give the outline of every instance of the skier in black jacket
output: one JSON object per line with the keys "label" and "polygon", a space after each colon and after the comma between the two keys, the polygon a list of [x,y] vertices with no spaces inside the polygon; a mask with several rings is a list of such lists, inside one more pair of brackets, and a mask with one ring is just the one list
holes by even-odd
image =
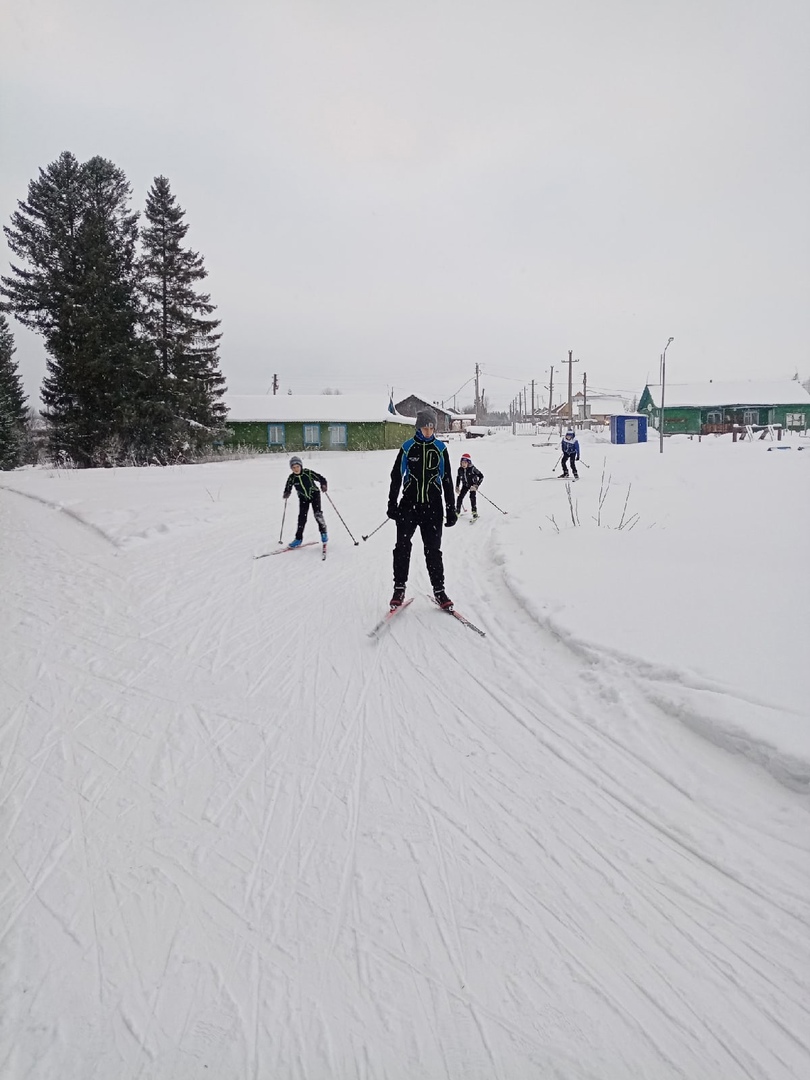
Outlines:
{"label": "skier in black jacket", "polygon": [[[320,492],[327,493],[327,479],[313,470],[304,468],[301,458],[293,455],[290,459],[291,473],[286,482],[283,493],[283,499],[288,499],[294,487],[299,498],[299,514],[295,539],[287,546],[294,548],[301,546],[310,504],[312,507],[314,517],[320,530],[321,543],[327,544],[328,540],[327,530],[321,507]],[[320,489],[315,485],[320,484]]]}
{"label": "skier in black jacket", "polygon": [[469,453],[464,453],[461,458],[456,480],[456,493],[457,497],[456,510],[460,514],[463,501],[469,491],[473,519],[478,518],[476,495],[477,490],[484,478],[484,474],[474,466]]}
{"label": "skier in black jacket", "polygon": [[[403,604],[408,577],[413,534],[418,526],[421,532],[427,569],[437,603],[443,608],[452,609],[452,602],[445,592],[444,570],[441,546],[443,518],[446,527],[452,527],[457,521],[449,456],[446,445],[435,438],[436,415],[431,409],[423,409],[417,413],[415,435],[401,446],[392,470],[387,515],[397,523],[397,539],[393,554],[394,589],[390,604],[392,610]],[[401,501],[396,502],[402,487]]]}

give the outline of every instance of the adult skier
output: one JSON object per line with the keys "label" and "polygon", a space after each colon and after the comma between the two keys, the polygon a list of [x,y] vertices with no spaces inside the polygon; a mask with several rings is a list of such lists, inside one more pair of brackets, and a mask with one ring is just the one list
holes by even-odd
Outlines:
{"label": "adult skier", "polygon": [[465,453],[461,455],[460,464],[457,474],[455,491],[457,496],[456,511],[460,513],[463,501],[469,491],[473,520],[478,518],[476,495],[477,490],[484,478],[484,474],[474,466],[469,453]]}
{"label": "adult skier", "polygon": [[326,478],[313,470],[304,468],[301,458],[295,455],[290,458],[291,475],[287,478],[282,497],[287,500],[294,488],[299,498],[299,513],[295,539],[287,546],[294,548],[301,546],[306,522],[310,506],[319,529],[321,542],[326,544],[328,540],[327,530],[321,507],[321,491],[326,493],[328,488]]}
{"label": "adult skier", "polygon": [[562,464],[562,477],[567,478],[569,474],[568,470],[569,462],[574,479],[578,479],[576,464],[580,457],[580,449],[578,441],[573,430],[569,430],[565,435],[561,441],[562,456],[561,460]]}
{"label": "adult skier", "polygon": [[449,456],[446,445],[435,437],[436,415],[430,408],[417,412],[415,434],[400,447],[391,474],[387,515],[397,523],[397,539],[393,554],[394,589],[390,604],[392,610],[403,605],[408,577],[413,536],[418,526],[423,542],[426,566],[436,601],[444,609],[452,609],[453,605],[446,592],[442,551],[442,524],[452,527],[457,521]]}

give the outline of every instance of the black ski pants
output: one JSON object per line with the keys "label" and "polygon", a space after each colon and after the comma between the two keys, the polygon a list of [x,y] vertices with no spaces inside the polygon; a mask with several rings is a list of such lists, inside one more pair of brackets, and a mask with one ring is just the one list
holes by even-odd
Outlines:
{"label": "black ski pants", "polygon": [[562,464],[563,476],[568,476],[568,465],[570,461],[571,469],[574,477],[578,479],[575,454],[568,454],[564,453],[562,456]]}
{"label": "black ski pants", "polygon": [[321,507],[320,491],[313,490],[310,501],[299,496],[299,511],[296,535],[296,539],[303,540],[304,530],[310,505],[312,506],[313,514],[321,533],[326,532],[326,526]]}
{"label": "black ski pants", "polygon": [[423,543],[426,565],[432,588],[436,590],[444,589],[444,572],[441,545],[444,515],[441,501],[435,500],[427,503],[400,503],[396,520],[397,530],[397,539],[393,554],[393,575],[395,587],[405,587],[408,579],[413,536],[418,526]]}
{"label": "black ski pants", "polygon": [[457,513],[460,513],[463,501],[469,492],[471,508],[473,513],[477,513],[477,508],[476,491],[472,490],[470,485],[464,485],[461,488],[457,498],[456,507]]}

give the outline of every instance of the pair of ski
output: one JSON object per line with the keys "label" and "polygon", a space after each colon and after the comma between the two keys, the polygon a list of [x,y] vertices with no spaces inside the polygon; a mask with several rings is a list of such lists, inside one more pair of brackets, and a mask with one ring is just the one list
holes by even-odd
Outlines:
{"label": "pair of ski", "polygon": [[[412,603],[414,598],[408,598],[402,605],[390,609],[369,633],[369,637],[376,638],[395,616],[406,609]],[[428,594],[428,599],[438,607],[452,616],[458,621],[482,637],[486,636],[485,632],[473,623],[454,608],[443,608],[433,596]]]}
{"label": "pair of ski", "polygon": [[274,551],[269,552],[254,556],[254,559],[261,559],[266,557],[303,549],[309,546],[316,546],[321,543],[322,551],[322,560],[326,560],[327,550],[327,544],[319,541],[311,541],[302,544],[295,548],[288,546],[282,547]]}

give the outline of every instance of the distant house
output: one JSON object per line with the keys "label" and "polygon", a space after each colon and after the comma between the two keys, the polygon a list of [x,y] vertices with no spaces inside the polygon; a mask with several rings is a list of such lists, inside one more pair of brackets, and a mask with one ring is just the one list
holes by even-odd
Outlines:
{"label": "distant house", "polygon": [[577,407],[579,411],[579,419],[585,421],[589,420],[593,423],[608,425],[613,416],[626,414],[626,405],[624,399],[617,395],[595,395],[588,394],[587,398],[583,396],[577,400]]}
{"label": "distant house", "polygon": [[446,430],[454,432],[461,431],[465,431],[471,426],[475,424],[476,418],[474,413],[469,414],[457,412],[456,410],[448,409],[447,413],[449,417],[449,425]]}
{"label": "distant house", "polygon": [[[810,424],[810,394],[795,380],[760,382],[714,382],[683,384],[666,384],[664,398],[664,434],[686,433],[693,434],[725,433],[741,427],[775,425],[790,429],[806,429]],[[661,385],[648,383],[641,396],[637,411],[646,415],[653,426],[658,426],[661,409]]]}
{"label": "distant house", "polygon": [[[562,422],[571,419],[571,414],[569,410],[567,398],[563,403],[553,408],[552,413],[553,418]],[[572,394],[573,417],[576,418],[581,415],[581,409],[583,398],[582,391]]]}
{"label": "distant house", "polygon": [[245,446],[268,451],[343,450],[397,449],[413,428],[413,418],[391,413],[385,395],[342,395],[230,395],[224,400],[228,410],[226,425],[231,433],[225,444]]}
{"label": "distant house", "polygon": [[451,411],[443,408],[436,403],[414,395],[411,395],[394,404],[399,415],[415,417],[419,410],[427,408],[431,409],[437,414],[437,431],[444,432],[452,430],[451,423]]}

